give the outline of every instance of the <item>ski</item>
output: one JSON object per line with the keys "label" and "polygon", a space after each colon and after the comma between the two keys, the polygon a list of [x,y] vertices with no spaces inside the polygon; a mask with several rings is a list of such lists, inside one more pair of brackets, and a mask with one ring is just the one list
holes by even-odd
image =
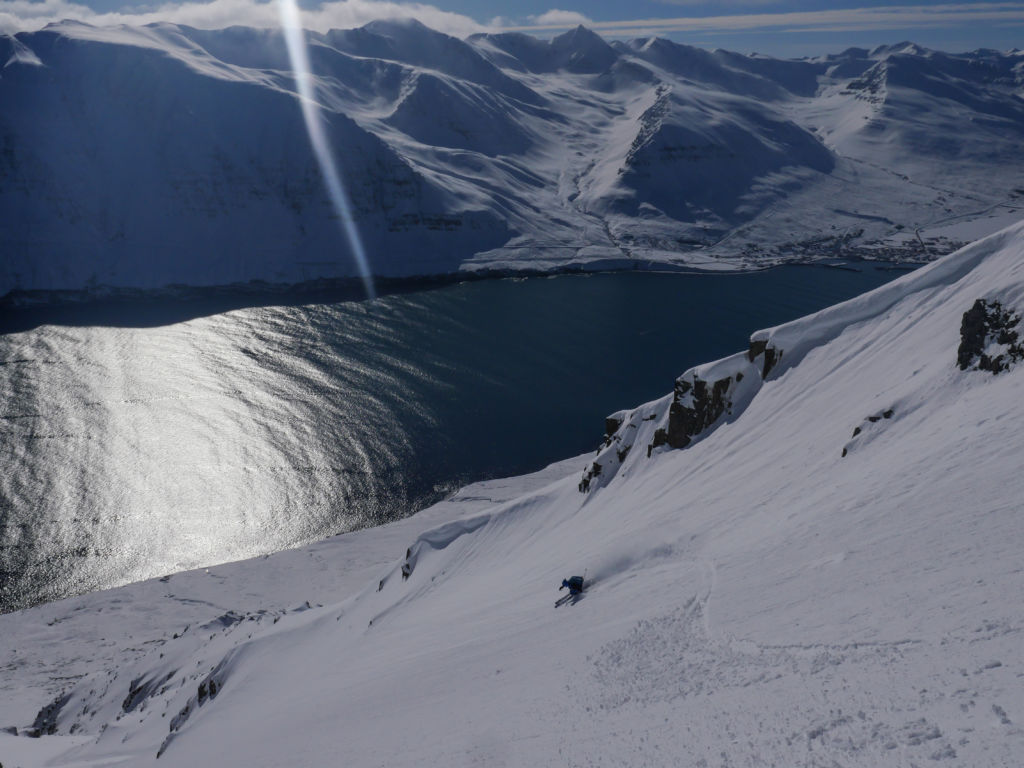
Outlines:
{"label": "ski", "polygon": [[558,599],[555,603],[554,607],[556,608],[566,603],[571,603],[575,604],[578,600],[582,598],[583,593],[570,593]]}

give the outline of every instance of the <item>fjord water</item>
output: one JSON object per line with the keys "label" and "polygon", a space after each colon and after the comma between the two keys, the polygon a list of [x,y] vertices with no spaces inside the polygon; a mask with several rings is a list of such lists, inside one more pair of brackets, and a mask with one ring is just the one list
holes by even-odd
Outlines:
{"label": "fjord water", "polygon": [[154,300],[134,323],[130,304],[118,310],[41,310],[50,320],[0,335],[0,430],[0,608],[5,610],[192,567],[265,553],[408,515],[468,481],[529,471],[597,447],[606,414],[664,395],[686,368],[745,348],[750,333],[862,293],[901,274],[867,265],[857,271],[801,266],[737,275],[606,274],[473,282],[368,301],[241,308],[160,326],[161,300]]}

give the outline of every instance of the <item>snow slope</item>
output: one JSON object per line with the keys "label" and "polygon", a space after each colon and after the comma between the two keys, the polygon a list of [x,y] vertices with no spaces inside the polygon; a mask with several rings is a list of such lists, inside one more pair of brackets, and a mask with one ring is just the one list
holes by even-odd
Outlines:
{"label": "snow slope", "polygon": [[[953,250],[961,241],[933,229],[989,218],[1020,220],[1024,196],[1016,170],[1024,159],[1023,54],[983,51],[953,56],[905,45],[794,62],[705,50],[657,39],[610,44],[582,26],[547,42],[519,34],[476,35],[461,41],[409,20],[308,35],[317,99],[374,273],[380,276],[647,266],[694,269],[752,268],[782,260],[856,256],[925,259]],[[170,24],[103,28],[65,21],[36,32],[0,37],[0,297],[12,291],[157,289],[171,285],[224,285],[259,280],[282,285],[357,274],[305,133],[286,47],[278,31],[236,27],[209,32]]]}
{"label": "snow slope", "polygon": [[[1021,315],[1024,305],[1024,225],[1017,224],[859,298],[752,336],[750,350],[685,372],[667,397],[608,417],[606,440],[597,453],[508,484],[504,495],[466,489],[463,510],[448,504],[382,529],[341,536],[309,550],[100,593],[0,617],[0,631],[29,648],[6,653],[4,716],[12,726],[57,733],[38,740],[0,735],[4,763],[70,765],[167,765],[533,765],[813,766],[1018,765],[1024,750],[1024,659],[1020,617],[1024,432]],[[590,587],[580,601],[552,610],[561,578],[586,571]],[[75,679],[36,716],[45,680],[53,691],[62,667]],[[41,671],[33,644],[44,643],[63,660]],[[981,353],[1006,365],[998,375],[978,368]],[[323,606],[293,603],[305,589]]]}

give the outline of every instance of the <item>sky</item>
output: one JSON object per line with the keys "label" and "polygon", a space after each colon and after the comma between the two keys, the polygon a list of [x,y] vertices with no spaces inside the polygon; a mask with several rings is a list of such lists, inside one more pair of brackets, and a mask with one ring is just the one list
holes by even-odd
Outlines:
{"label": "sky", "polygon": [[[908,40],[939,50],[966,51],[983,47],[1004,50],[1024,47],[1024,2],[931,2],[887,0],[849,0],[841,2],[754,0],[520,0],[436,0],[432,3],[389,0],[302,0],[304,25],[311,29],[352,28],[376,19],[414,17],[431,27],[461,37],[481,31],[521,31],[549,38],[582,23],[610,39],[659,36],[694,45],[790,58],[836,52],[851,46],[865,47]],[[0,31],[11,32],[36,29],[67,17],[96,24],[175,22],[207,29],[233,25],[274,26],[279,18],[275,0],[0,0]]]}

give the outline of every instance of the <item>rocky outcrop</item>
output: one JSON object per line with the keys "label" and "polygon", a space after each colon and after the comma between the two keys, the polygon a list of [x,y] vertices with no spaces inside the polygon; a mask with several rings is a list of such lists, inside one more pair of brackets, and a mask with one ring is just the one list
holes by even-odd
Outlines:
{"label": "rocky outcrop", "polygon": [[996,300],[978,299],[963,316],[961,326],[961,341],[958,351],[958,365],[961,370],[981,370],[997,374],[1008,369],[1024,358],[1024,346],[1020,339],[1021,315],[1005,308]]}
{"label": "rocky outcrop", "polygon": [[895,408],[891,407],[884,410],[868,416],[860,425],[854,428],[851,439],[843,448],[841,456],[845,458],[851,451],[858,447],[858,445],[869,437],[873,437],[878,428],[874,427],[884,421],[893,419],[895,412]]}
{"label": "rocky outcrop", "polygon": [[770,371],[781,354],[765,342],[753,353],[739,353],[716,362],[690,369],[676,380],[672,395],[629,411],[621,411],[607,417],[605,421],[605,436],[595,458],[586,468],[579,483],[579,491],[587,494],[608,483],[621,469],[632,461],[633,447],[638,443],[647,447],[645,456],[649,459],[659,447],[684,448],[700,437],[710,433],[716,426],[740,413],[746,406],[760,387],[763,371]]}
{"label": "rocky outcrop", "polygon": [[198,708],[213,700],[223,688],[225,681],[227,677],[231,659],[234,654],[233,650],[220,661],[217,665],[200,683],[194,696],[190,697],[186,704],[171,720],[169,724],[169,734],[163,741],[156,754],[157,759],[165,752],[177,733],[185,724]]}
{"label": "rocky outcrop", "polygon": [[761,375],[762,379],[766,379],[771,371],[781,359],[783,351],[770,344],[769,340],[765,339],[758,340],[751,340],[747,354],[749,362],[755,362],[759,358],[763,358]]}
{"label": "rocky outcrop", "polygon": [[602,469],[600,462],[596,461],[588,466],[583,475],[578,486],[580,493],[587,493],[590,489],[591,484],[595,479],[601,475]]}
{"label": "rocky outcrop", "polygon": [[695,441],[741,413],[782,359],[783,350],[767,332],[759,332],[751,340],[748,350],[715,362],[691,368],[676,380],[672,395],[632,410],[616,412],[605,418],[605,435],[593,461],[588,464],[578,484],[580,493],[590,493],[611,481],[629,461],[634,444],[646,445],[646,452],[637,452],[642,457],[650,458],[657,449],[665,446],[676,449],[688,447]]}
{"label": "rocky outcrop", "polygon": [[52,735],[56,733],[58,728],[58,719],[71,697],[71,693],[63,693],[40,710],[37,714],[31,727],[27,732],[29,736],[38,738],[44,735]]}
{"label": "rocky outcrop", "polygon": [[753,377],[754,390],[743,388],[744,394],[750,396],[773,369],[782,357],[782,352],[767,340],[752,341],[743,361],[743,354],[726,359],[730,364],[693,369],[676,380],[667,425],[655,432],[654,438],[648,449],[649,456],[657,446],[667,445],[673,448],[685,448],[692,442],[693,438],[705,432],[724,416],[731,414],[745,376]]}
{"label": "rocky outcrop", "polygon": [[605,418],[605,438],[606,442],[612,438],[620,428],[624,422],[625,419],[624,412],[618,412]]}
{"label": "rocky outcrop", "polygon": [[177,671],[172,670],[164,674],[152,676],[141,676],[131,681],[128,694],[122,703],[122,712],[126,714],[133,711],[140,705],[144,707],[147,700],[154,695],[163,692],[162,688],[169,683]]}
{"label": "rocky outcrop", "polygon": [[675,382],[673,403],[670,407],[668,423],[664,439],[665,443],[674,448],[683,448],[690,444],[694,436],[699,434],[719,419],[730,406],[729,391],[733,384],[742,381],[742,373],[736,373],[737,378],[726,377],[710,383],[694,376],[693,380],[689,381],[682,377]]}

